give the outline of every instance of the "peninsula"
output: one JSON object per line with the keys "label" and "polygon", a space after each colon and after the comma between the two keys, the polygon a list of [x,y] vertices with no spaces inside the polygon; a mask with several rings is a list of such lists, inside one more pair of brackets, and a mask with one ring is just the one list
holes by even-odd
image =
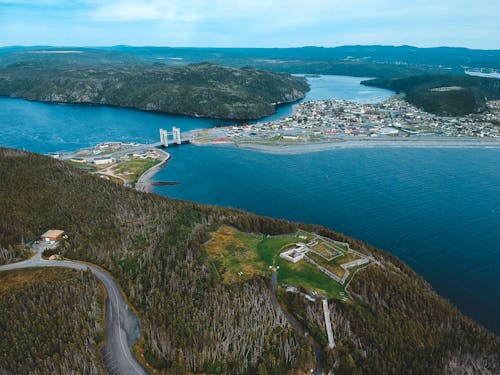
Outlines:
{"label": "peninsula", "polygon": [[105,105],[134,108],[142,110],[239,121],[257,119],[273,114],[277,105],[296,101],[304,97],[309,88],[305,78],[292,76],[286,73],[276,73],[249,68],[231,68],[209,63],[200,63],[177,67],[171,67],[160,64],[138,64],[134,65],[56,62],[40,59],[35,61],[20,61],[0,68],[0,95],[37,101],[60,103],[73,103]]}
{"label": "peninsula", "polygon": [[194,145],[221,144],[231,144],[243,148],[282,153],[295,153],[338,148],[363,147],[500,147],[500,100],[487,101],[487,110],[479,114],[471,114],[459,117],[445,117],[426,112],[412,105],[399,96],[395,96],[381,103],[368,104],[337,100],[314,101],[301,103],[294,108],[294,114],[288,117],[269,122],[249,124],[242,126],[229,126],[191,131],[186,136]]}
{"label": "peninsula", "polygon": [[144,191],[151,191],[151,179],[156,172],[170,159],[170,154],[166,152],[155,144],[149,145],[141,144],[130,142],[104,142],[93,147],[80,149],[73,152],[62,152],[48,154],[53,158],[62,160],[76,168],[95,174],[104,179],[113,181],[128,187],[134,187],[139,190]]}

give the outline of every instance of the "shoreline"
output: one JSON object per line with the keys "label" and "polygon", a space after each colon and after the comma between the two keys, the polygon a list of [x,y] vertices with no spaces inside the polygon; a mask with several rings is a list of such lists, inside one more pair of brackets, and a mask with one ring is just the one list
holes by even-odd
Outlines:
{"label": "shoreline", "polygon": [[153,177],[157,174],[162,167],[167,164],[170,159],[171,159],[171,155],[167,152],[160,148],[157,149],[164,155],[161,162],[155,165],[147,170],[140,176],[135,185],[134,188],[138,191],[149,193],[153,192],[153,188],[152,181]]}
{"label": "shoreline", "polygon": [[487,149],[496,148],[500,148],[500,139],[487,139],[461,138],[455,137],[451,138],[439,137],[432,138],[388,139],[345,139],[341,141],[335,142],[300,144],[284,145],[271,145],[248,143],[235,143],[231,142],[221,143],[201,143],[191,142],[196,146],[213,146],[232,147],[245,150],[273,154],[286,155],[346,149],[379,148],[454,148],[473,149],[482,148]]}
{"label": "shoreline", "polygon": [[[123,182],[123,186],[132,188],[144,192],[153,192],[153,186],[152,180],[158,171],[170,160],[171,155],[156,144],[123,143],[118,141],[107,141],[99,144],[93,147],[87,147],[68,152],[64,151],[46,154],[48,156],[54,157],[62,161],[70,161],[76,158],[84,161],[82,165],[92,164],[96,159],[104,157],[114,160],[108,164],[105,168],[89,172],[95,174],[118,179]],[[135,183],[129,181],[125,177],[115,173],[113,170],[120,163],[119,159],[125,155],[137,152],[145,153],[155,149],[160,154],[154,158],[160,162],[152,166],[141,174]],[[111,144],[117,144],[121,145],[118,149],[109,151],[105,153],[93,154],[93,150],[103,145],[109,145]],[[86,155],[81,155],[83,153]]]}
{"label": "shoreline", "polygon": [[40,103],[50,105],[92,107],[105,107],[119,109],[131,110],[148,113],[170,116],[175,116],[198,119],[202,119],[219,121],[231,123],[244,123],[264,120],[268,117],[275,115],[280,107],[288,105],[294,105],[303,100],[311,90],[309,87],[309,90],[305,92],[303,96],[288,102],[281,102],[269,103],[273,108],[273,113],[265,114],[255,118],[237,118],[218,116],[209,116],[208,114],[204,114],[181,112],[172,112],[142,108],[135,106],[130,106],[107,103],[87,102],[72,102],[70,101],[66,102],[47,100],[31,99],[21,96],[0,95],[0,98],[7,99],[22,100],[33,103]]}

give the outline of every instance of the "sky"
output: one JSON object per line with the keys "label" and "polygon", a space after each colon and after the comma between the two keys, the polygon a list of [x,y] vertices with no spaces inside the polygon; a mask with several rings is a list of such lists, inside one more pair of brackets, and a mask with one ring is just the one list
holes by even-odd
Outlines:
{"label": "sky", "polygon": [[496,0],[377,0],[213,0],[209,1],[193,0],[64,0],[0,0],[0,46],[19,45],[98,46],[120,45],[190,47],[280,47],[323,46],[328,47],[357,44],[412,45],[420,47],[449,46],[485,49],[500,49],[500,1]]}

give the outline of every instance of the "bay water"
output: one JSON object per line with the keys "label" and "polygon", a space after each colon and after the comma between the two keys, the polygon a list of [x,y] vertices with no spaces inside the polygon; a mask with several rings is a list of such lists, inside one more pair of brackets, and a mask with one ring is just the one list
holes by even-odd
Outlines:
{"label": "bay water", "polygon": [[[154,178],[159,181],[179,181],[181,185],[156,187],[155,192],[171,197],[239,208],[264,215],[324,225],[377,246],[398,256],[429,282],[439,293],[481,324],[500,335],[500,149],[392,149],[388,148],[344,149],[293,155],[274,155],[225,147],[184,145],[169,149],[173,159]],[[62,105],[31,102],[19,99],[0,98],[0,146],[11,147],[42,153],[69,151],[107,141],[152,143],[158,141],[160,128],[180,127],[182,131],[230,124],[226,121],[159,114],[104,106]],[[330,76],[308,77],[312,89],[304,100],[313,100],[335,98],[365,102],[378,102],[390,96],[392,92],[360,85],[361,78]],[[277,113],[264,120],[272,120],[292,113],[292,104],[278,107]]]}

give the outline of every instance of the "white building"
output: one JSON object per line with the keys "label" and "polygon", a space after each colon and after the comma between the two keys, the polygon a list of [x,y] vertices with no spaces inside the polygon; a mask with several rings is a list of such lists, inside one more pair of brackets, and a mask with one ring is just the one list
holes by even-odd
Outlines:
{"label": "white building", "polygon": [[306,254],[309,250],[309,249],[305,244],[301,243],[297,243],[295,248],[293,248],[284,252],[280,253],[280,257],[284,259],[293,263],[296,263],[303,259]]}
{"label": "white building", "polygon": [[113,163],[114,160],[110,157],[103,157],[101,158],[95,158],[93,161],[94,164],[97,165],[103,165]]}

